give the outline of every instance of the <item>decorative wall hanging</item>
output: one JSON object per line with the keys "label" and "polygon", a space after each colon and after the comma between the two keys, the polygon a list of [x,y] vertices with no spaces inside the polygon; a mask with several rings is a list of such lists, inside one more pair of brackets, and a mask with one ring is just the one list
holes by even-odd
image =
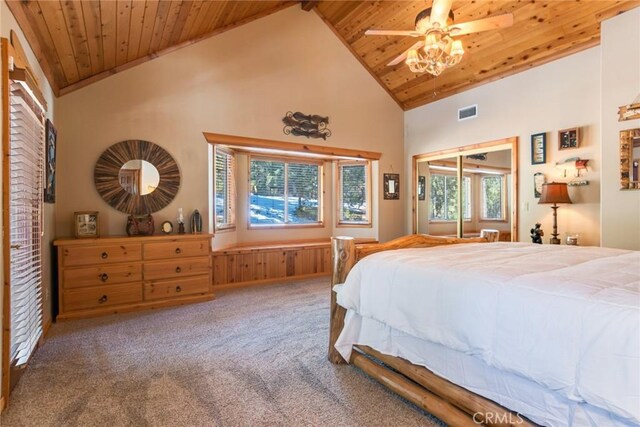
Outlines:
{"label": "decorative wall hanging", "polygon": [[558,131],[558,149],[560,150],[576,148],[580,146],[580,128],[571,128]]}
{"label": "decorative wall hanging", "polygon": [[624,121],[636,119],[640,119],[640,93],[634,101],[630,104],[619,107],[619,121]]}
{"label": "decorative wall hanging", "polygon": [[331,136],[331,131],[326,127],[329,123],[329,117],[325,117],[317,115],[306,115],[300,112],[294,112],[289,111],[282,120],[285,125],[283,129],[284,134],[288,135],[303,136],[309,138],[320,138],[324,140]]}
{"label": "decorative wall hanging", "polygon": [[52,123],[48,118],[46,121],[46,166],[45,175],[44,198],[44,203],[55,203],[55,179],[56,157],[57,132]]}
{"label": "decorative wall hanging", "polygon": [[467,155],[466,158],[469,159],[485,161],[487,160],[487,153],[479,153],[477,154]]}
{"label": "decorative wall hanging", "polygon": [[[94,180],[96,189],[106,203],[118,210],[131,215],[151,214],[167,206],[175,197],[180,186],[180,172],[176,163],[172,156],[161,147],[151,142],[139,140],[126,140],[113,145],[102,154],[96,163],[94,171]],[[145,172],[153,168],[157,183],[146,185],[144,177]],[[129,163],[140,163],[137,169],[127,168]]]}
{"label": "decorative wall hanging", "polygon": [[619,137],[620,145],[620,189],[640,189],[640,128],[620,131]]}
{"label": "decorative wall hanging", "polygon": [[546,178],[544,174],[542,173],[535,173],[534,176],[534,197],[536,198],[540,198],[542,191],[542,185],[546,182]]}
{"label": "decorative wall hanging", "polygon": [[546,133],[540,133],[531,135],[531,164],[533,165],[542,164],[546,163]]}
{"label": "decorative wall hanging", "polygon": [[384,200],[399,200],[399,174],[391,173],[386,173],[383,175],[384,189]]}

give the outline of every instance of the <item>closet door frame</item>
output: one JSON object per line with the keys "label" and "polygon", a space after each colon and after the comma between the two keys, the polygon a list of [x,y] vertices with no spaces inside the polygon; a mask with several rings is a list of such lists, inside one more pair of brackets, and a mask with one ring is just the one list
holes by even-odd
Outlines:
{"label": "closet door frame", "polygon": [[[461,182],[463,157],[468,155],[506,150],[511,150],[511,174],[512,178],[511,189],[512,197],[510,213],[511,237],[511,241],[518,241],[518,151],[519,137],[510,137],[501,139],[427,153],[419,154],[412,156],[412,234],[418,233],[418,216],[417,202],[418,180],[418,163],[446,159],[456,157],[458,182]],[[462,209],[462,192],[458,191],[458,219],[456,228],[458,238],[462,237],[463,220]]]}

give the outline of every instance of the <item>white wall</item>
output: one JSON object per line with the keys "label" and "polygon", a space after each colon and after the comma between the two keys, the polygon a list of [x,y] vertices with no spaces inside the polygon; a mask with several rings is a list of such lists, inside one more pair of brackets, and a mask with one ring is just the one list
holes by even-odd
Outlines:
{"label": "white wall", "polygon": [[[600,84],[600,49],[596,47],[582,52],[432,103],[405,113],[405,134],[406,176],[411,177],[411,159],[413,155],[515,136],[519,137],[519,241],[529,241],[529,230],[537,222],[542,222],[546,242],[552,231],[552,211],[549,206],[539,205],[534,197],[533,173],[544,172],[548,181],[567,181],[555,167],[555,162],[574,156],[590,159],[587,177],[591,182],[588,186],[570,187],[569,191],[574,204],[560,207],[558,211],[558,226],[562,238],[566,232],[581,233],[584,245],[598,245],[600,240],[599,226],[600,218],[600,94],[598,89]],[[557,130],[580,126],[584,132],[580,149],[558,151]],[[530,135],[547,131],[547,164],[531,166]],[[457,109],[478,103],[479,118],[457,122]],[[410,200],[406,202],[407,232],[410,232],[411,217]],[[410,177],[405,183],[410,186]]]}
{"label": "white wall", "polygon": [[[342,44],[315,13],[308,13],[292,7],[120,73],[60,98],[57,103],[60,146],[59,188],[62,195],[56,207],[58,236],[71,234],[71,217],[75,210],[100,210],[102,235],[123,234],[127,216],[109,207],[100,197],[93,186],[93,167],[101,152],[114,143],[127,139],[145,139],[159,144],[176,159],[182,175],[181,187],[175,200],[166,208],[154,214],[157,223],[167,220],[174,221],[179,206],[189,215],[195,207],[208,219],[208,170],[207,147],[202,131],[382,152],[379,176],[393,165],[396,171],[403,169],[403,112]],[[293,231],[272,230],[248,230],[246,220],[239,217],[236,232],[221,233],[213,240],[216,247],[240,242],[299,239],[329,236],[333,229],[330,223],[323,229],[306,228]],[[288,110],[329,116],[332,136],[326,141],[283,135],[281,119]],[[403,202],[382,200],[377,205],[377,220],[374,228],[368,230],[368,236],[386,240],[402,235],[404,228]],[[361,229],[340,229],[340,233],[356,235]],[[239,171],[246,170],[246,164],[239,163]],[[243,177],[238,189],[247,185]]]}
{"label": "white wall", "polygon": [[619,131],[629,129],[640,128],[640,119],[618,122],[618,107],[629,104],[640,95],[640,7],[602,22],[601,55],[602,82],[601,87],[602,155],[602,176],[601,207],[602,245],[607,246],[640,250],[640,190],[619,190]]}
{"label": "white wall", "polygon": [[[23,48],[24,48],[28,60],[40,84],[41,89],[48,105],[48,110],[46,116],[53,121],[55,126],[54,111],[53,92],[36,59],[16,21],[6,4],[5,1],[0,1],[0,35],[5,38],[9,39],[11,30],[15,31]],[[43,305],[43,321],[45,324],[51,321],[52,272],[51,261],[51,243],[55,235],[54,205],[44,203],[43,225],[44,229],[43,246],[43,287],[42,291]],[[0,263],[0,275],[4,281],[3,263]],[[0,307],[2,307],[3,292],[0,292]],[[4,153],[0,158],[0,168],[4,159]],[[0,330],[2,330],[2,317],[0,314]],[[0,339],[0,354],[2,354],[2,343]],[[59,187],[57,190],[57,196],[61,195]],[[0,210],[2,207],[2,200],[0,197]],[[2,176],[0,176],[0,186],[2,181]],[[2,106],[0,103],[0,113]]]}

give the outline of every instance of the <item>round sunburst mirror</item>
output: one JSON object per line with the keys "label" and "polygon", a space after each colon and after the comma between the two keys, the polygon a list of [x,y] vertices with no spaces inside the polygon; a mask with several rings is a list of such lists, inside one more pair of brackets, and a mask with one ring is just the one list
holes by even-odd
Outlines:
{"label": "round sunburst mirror", "polygon": [[140,140],[126,140],[113,145],[104,151],[96,163],[94,171],[94,180],[96,189],[101,196],[110,206],[124,213],[138,215],[153,213],[165,207],[175,198],[180,186],[180,172],[174,159],[166,150],[151,142]]}

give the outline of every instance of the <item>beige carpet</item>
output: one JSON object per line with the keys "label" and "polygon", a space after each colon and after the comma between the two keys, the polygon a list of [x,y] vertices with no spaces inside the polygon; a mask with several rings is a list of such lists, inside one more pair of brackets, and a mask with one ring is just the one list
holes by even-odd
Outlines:
{"label": "beige carpet", "polygon": [[352,366],[334,366],[325,359],[328,336],[329,290],[328,279],[316,279],[281,285],[257,287],[219,294],[216,301],[187,306],[54,324],[47,339],[11,396],[10,405],[0,420],[2,426],[340,426],[425,426],[440,425],[438,421],[394,395]]}

